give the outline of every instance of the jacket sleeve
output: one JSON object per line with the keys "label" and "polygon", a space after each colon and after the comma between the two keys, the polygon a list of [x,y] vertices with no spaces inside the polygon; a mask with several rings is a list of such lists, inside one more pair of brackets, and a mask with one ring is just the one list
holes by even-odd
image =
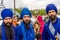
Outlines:
{"label": "jacket sleeve", "polygon": [[15,31],[15,40],[16,40],[20,39],[18,38],[18,34],[17,30],[18,30],[16,26]]}
{"label": "jacket sleeve", "polygon": [[60,19],[58,20],[59,22],[57,24],[58,30],[59,35],[60,33]]}
{"label": "jacket sleeve", "polygon": [[46,24],[44,27],[44,30],[42,34],[42,40],[48,40],[48,34],[46,30]]}
{"label": "jacket sleeve", "polygon": [[22,40],[23,36],[20,26],[17,26],[15,29],[15,40]]}
{"label": "jacket sleeve", "polygon": [[26,40],[26,38],[23,26],[17,26],[15,29],[15,40]]}
{"label": "jacket sleeve", "polygon": [[59,22],[58,28],[58,32],[60,35],[60,24]]}
{"label": "jacket sleeve", "polygon": [[31,28],[33,36],[33,40],[35,39],[35,35],[33,26],[31,26]]}

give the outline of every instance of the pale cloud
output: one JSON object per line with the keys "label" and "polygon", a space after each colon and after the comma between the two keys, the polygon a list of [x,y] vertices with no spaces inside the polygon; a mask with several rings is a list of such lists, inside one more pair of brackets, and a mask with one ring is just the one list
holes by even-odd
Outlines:
{"label": "pale cloud", "polygon": [[0,4],[1,4],[1,0],[0,0]]}
{"label": "pale cloud", "polygon": [[[16,0],[16,8],[23,7],[28,7],[30,9],[38,9],[45,8],[48,4],[52,3],[56,5],[58,9],[59,7],[60,9],[60,0]],[[4,5],[8,8],[14,8],[14,0],[4,0]]]}
{"label": "pale cloud", "polygon": [[5,7],[10,8],[14,8],[14,0],[3,0],[3,3]]}

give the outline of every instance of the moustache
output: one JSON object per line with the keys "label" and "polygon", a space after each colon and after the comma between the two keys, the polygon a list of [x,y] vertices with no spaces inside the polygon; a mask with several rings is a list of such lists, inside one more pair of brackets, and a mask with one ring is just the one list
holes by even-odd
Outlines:
{"label": "moustache", "polygon": [[5,23],[8,24],[12,24],[9,22]]}
{"label": "moustache", "polygon": [[56,16],[52,15],[48,17],[53,21],[54,19],[55,21]]}
{"label": "moustache", "polygon": [[8,27],[12,25],[12,23],[8,22],[3,24],[7,27]]}

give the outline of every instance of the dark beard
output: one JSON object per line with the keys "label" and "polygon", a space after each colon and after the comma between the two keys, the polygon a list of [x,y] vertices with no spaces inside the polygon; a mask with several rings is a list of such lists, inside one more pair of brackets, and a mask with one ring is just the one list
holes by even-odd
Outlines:
{"label": "dark beard", "polygon": [[7,22],[9,23],[4,23],[5,28],[5,32],[6,34],[7,40],[12,40],[13,37],[12,34],[13,33],[11,28],[12,24],[13,23],[11,23]]}
{"label": "dark beard", "polygon": [[5,31],[7,39],[8,40],[12,40],[13,35],[12,37],[12,31],[11,27],[5,27]]}
{"label": "dark beard", "polygon": [[48,18],[52,21],[54,21],[56,18],[57,17],[52,15]]}
{"label": "dark beard", "polygon": [[29,27],[30,21],[27,23],[24,21],[23,21],[25,25],[25,28],[30,29],[30,25]]}
{"label": "dark beard", "polygon": [[12,23],[7,22],[9,23],[4,23],[4,26],[7,27],[11,27]]}

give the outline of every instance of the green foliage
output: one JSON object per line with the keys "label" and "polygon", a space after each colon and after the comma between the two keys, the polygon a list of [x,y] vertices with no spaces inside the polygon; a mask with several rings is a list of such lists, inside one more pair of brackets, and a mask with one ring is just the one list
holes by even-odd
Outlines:
{"label": "green foliage", "polygon": [[41,9],[40,11],[39,9],[37,13],[34,13],[34,10],[31,11],[33,15],[38,15],[36,14],[42,15],[46,15],[45,9]]}
{"label": "green foliage", "polygon": [[33,10],[31,10],[32,15],[36,15],[36,12],[35,14]]}
{"label": "green foliage", "polygon": [[[30,10],[32,14],[33,15],[37,15],[37,14],[41,15],[45,15],[46,13],[45,9],[42,9],[38,10],[37,8],[38,13],[35,13],[35,10]],[[22,9],[17,8],[14,10],[20,14]]]}
{"label": "green foliage", "polygon": [[15,10],[20,14],[21,12],[21,10],[16,8]]}
{"label": "green foliage", "polygon": [[60,10],[59,8],[58,13],[60,16]]}
{"label": "green foliage", "polygon": [[45,15],[46,13],[47,12],[43,9],[42,9],[40,10],[39,11],[40,15]]}

